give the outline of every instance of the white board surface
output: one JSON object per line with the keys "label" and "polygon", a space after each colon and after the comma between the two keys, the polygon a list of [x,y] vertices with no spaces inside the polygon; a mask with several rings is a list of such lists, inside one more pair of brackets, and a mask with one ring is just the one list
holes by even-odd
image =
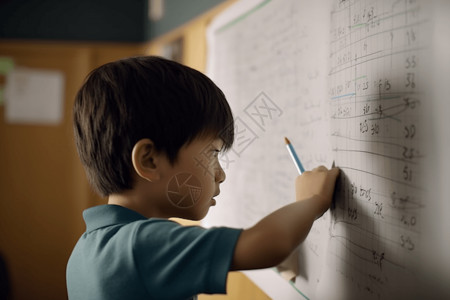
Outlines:
{"label": "white board surface", "polygon": [[[438,23],[432,16],[444,21],[443,4],[421,1],[374,0],[332,1],[248,1],[239,2],[217,18],[208,29],[209,49],[208,74],[225,93],[235,115],[236,139],[234,148],[220,159],[227,174],[217,206],[211,210],[205,222],[206,226],[221,225],[249,227],[274,210],[293,201],[296,170],[284,146],[284,135],[290,139],[306,169],[334,163],[341,168],[334,207],[315,223],[307,239],[298,249],[300,273],[294,284],[289,284],[295,296],[285,296],[286,286],[280,286],[278,295],[273,289],[269,294],[276,299],[410,299],[426,295],[431,282],[441,287],[440,294],[448,291],[444,284],[450,262],[444,260],[437,280],[428,278],[432,273],[427,266],[434,251],[432,243],[439,241],[439,258],[446,258],[450,236],[444,229],[448,224],[440,210],[449,206],[443,191],[430,197],[428,176],[435,157],[444,159],[448,132],[441,129],[446,119],[438,113],[449,106],[431,91],[433,85],[427,76],[437,38],[431,34],[437,24],[444,28],[448,22]],[[263,289],[271,280],[256,279]],[[439,179],[445,178],[446,168],[440,167]],[[266,276],[279,276],[272,270],[265,270]],[[446,191],[445,179],[436,187]],[[429,231],[436,233],[439,238],[429,239]],[[429,135],[437,130],[440,138],[436,139]],[[433,223],[432,216],[440,216]]]}

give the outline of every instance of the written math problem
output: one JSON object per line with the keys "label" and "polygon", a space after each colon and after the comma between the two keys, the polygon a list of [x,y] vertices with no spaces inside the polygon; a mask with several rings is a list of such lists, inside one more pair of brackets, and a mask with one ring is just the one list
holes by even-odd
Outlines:
{"label": "written math problem", "polygon": [[333,147],[336,157],[336,163],[346,173],[339,188],[339,199],[331,232],[337,250],[334,254],[341,262],[338,267],[358,288],[376,298],[395,292],[397,284],[404,285],[415,280],[414,267],[416,259],[414,255],[421,236],[421,215],[424,204],[421,176],[423,155],[420,118],[423,92],[418,76],[426,47],[419,25],[427,22],[417,1],[373,1],[366,7],[362,1],[340,1],[332,13],[332,38],[331,42],[330,95]]}

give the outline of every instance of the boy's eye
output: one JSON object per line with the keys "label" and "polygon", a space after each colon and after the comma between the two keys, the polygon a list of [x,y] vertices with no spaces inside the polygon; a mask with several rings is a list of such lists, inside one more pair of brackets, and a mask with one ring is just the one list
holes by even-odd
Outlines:
{"label": "boy's eye", "polygon": [[212,159],[218,158],[220,151],[221,150],[215,149],[211,149],[209,153],[210,153],[209,156]]}

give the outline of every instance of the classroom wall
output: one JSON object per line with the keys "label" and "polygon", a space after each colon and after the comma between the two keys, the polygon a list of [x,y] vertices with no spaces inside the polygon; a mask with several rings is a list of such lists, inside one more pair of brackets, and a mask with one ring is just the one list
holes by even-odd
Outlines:
{"label": "classroom wall", "polygon": [[[25,39],[0,39],[0,55],[14,58],[16,66],[62,71],[65,77],[64,116],[62,123],[57,125],[10,124],[4,118],[5,107],[0,105],[0,253],[6,261],[10,279],[12,300],[39,299],[67,299],[65,280],[65,269],[67,261],[73,247],[85,228],[81,213],[87,207],[105,203],[105,199],[100,199],[90,188],[76,153],[72,138],[71,109],[74,97],[88,72],[101,64],[124,57],[145,54],[161,55],[165,46],[176,40],[181,38],[183,42],[182,62],[201,71],[205,70],[206,57],[207,51],[205,34],[207,25],[214,16],[235,0],[227,1],[179,27],[171,29],[167,32],[147,43],[131,43],[61,42],[45,40],[37,37]],[[270,299],[242,273],[234,272],[229,275],[228,286],[228,295],[200,295],[201,300],[218,299]]]}
{"label": "classroom wall", "polygon": [[24,1],[18,0],[0,1],[0,38],[15,39],[82,41],[106,41],[139,42],[144,41],[144,32],[147,25],[147,0],[141,0],[126,1],[120,0],[97,0],[93,1],[85,0],[28,0]]}
{"label": "classroom wall", "polygon": [[75,94],[88,72],[97,65],[126,56],[142,54],[144,50],[138,45],[91,45],[38,42],[21,42],[3,41],[0,45],[0,56],[8,56],[13,58],[17,66],[62,71],[65,77],[64,118],[60,125],[38,125],[12,124],[7,122],[4,117],[5,106],[0,106],[0,249],[7,263],[12,289],[12,299],[66,299],[65,270],[67,261],[73,247],[85,228],[81,216],[82,209],[103,203],[91,190],[88,184],[73,143],[71,109]]}
{"label": "classroom wall", "polygon": [[160,0],[155,2],[162,3],[163,15],[158,19],[150,19],[149,14],[149,7],[152,1],[146,0],[135,0],[131,1],[117,0],[67,0],[63,1],[57,0],[42,0],[10,1],[0,1],[0,38],[15,39],[36,39],[74,41],[104,41],[127,42],[143,42],[155,39],[187,23],[191,20],[212,9],[226,0]]}
{"label": "classroom wall", "polygon": [[192,0],[188,1],[182,0],[163,0],[164,12],[164,16],[158,20],[150,20],[150,22],[146,28],[146,40],[153,40],[178,28],[224,2],[226,0]]}

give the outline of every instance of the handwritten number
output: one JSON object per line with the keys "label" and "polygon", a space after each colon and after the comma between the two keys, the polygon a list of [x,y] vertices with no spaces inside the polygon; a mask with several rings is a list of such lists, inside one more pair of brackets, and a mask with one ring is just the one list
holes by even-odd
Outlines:
{"label": "handwritten number", "polygon": [[404,128],[405,133],[404,137],[410,139],[414,138],[416,132],[416,128],[414,124],[406,126]]}
{"label": "handwritten number", "polygon": [[402,247],[410,251],[414,250],[415,246],[415,245],[412,240],[409,236],[401,235],[400,237],[400,241],[401,247]]}
{"label": "handwritten number", "polygon": [[403,170],[403,179],[406,181],[411,182],[412,180],[412,169],[410,167],[406,166],[405,166]]}
{"label": "handwritten number", "polygon": [[405,87],[408,87],[415,88],[415,84],[414,77],[415,79],[415,74],[413,73],[408,72],[407,75],[406,80]]}

